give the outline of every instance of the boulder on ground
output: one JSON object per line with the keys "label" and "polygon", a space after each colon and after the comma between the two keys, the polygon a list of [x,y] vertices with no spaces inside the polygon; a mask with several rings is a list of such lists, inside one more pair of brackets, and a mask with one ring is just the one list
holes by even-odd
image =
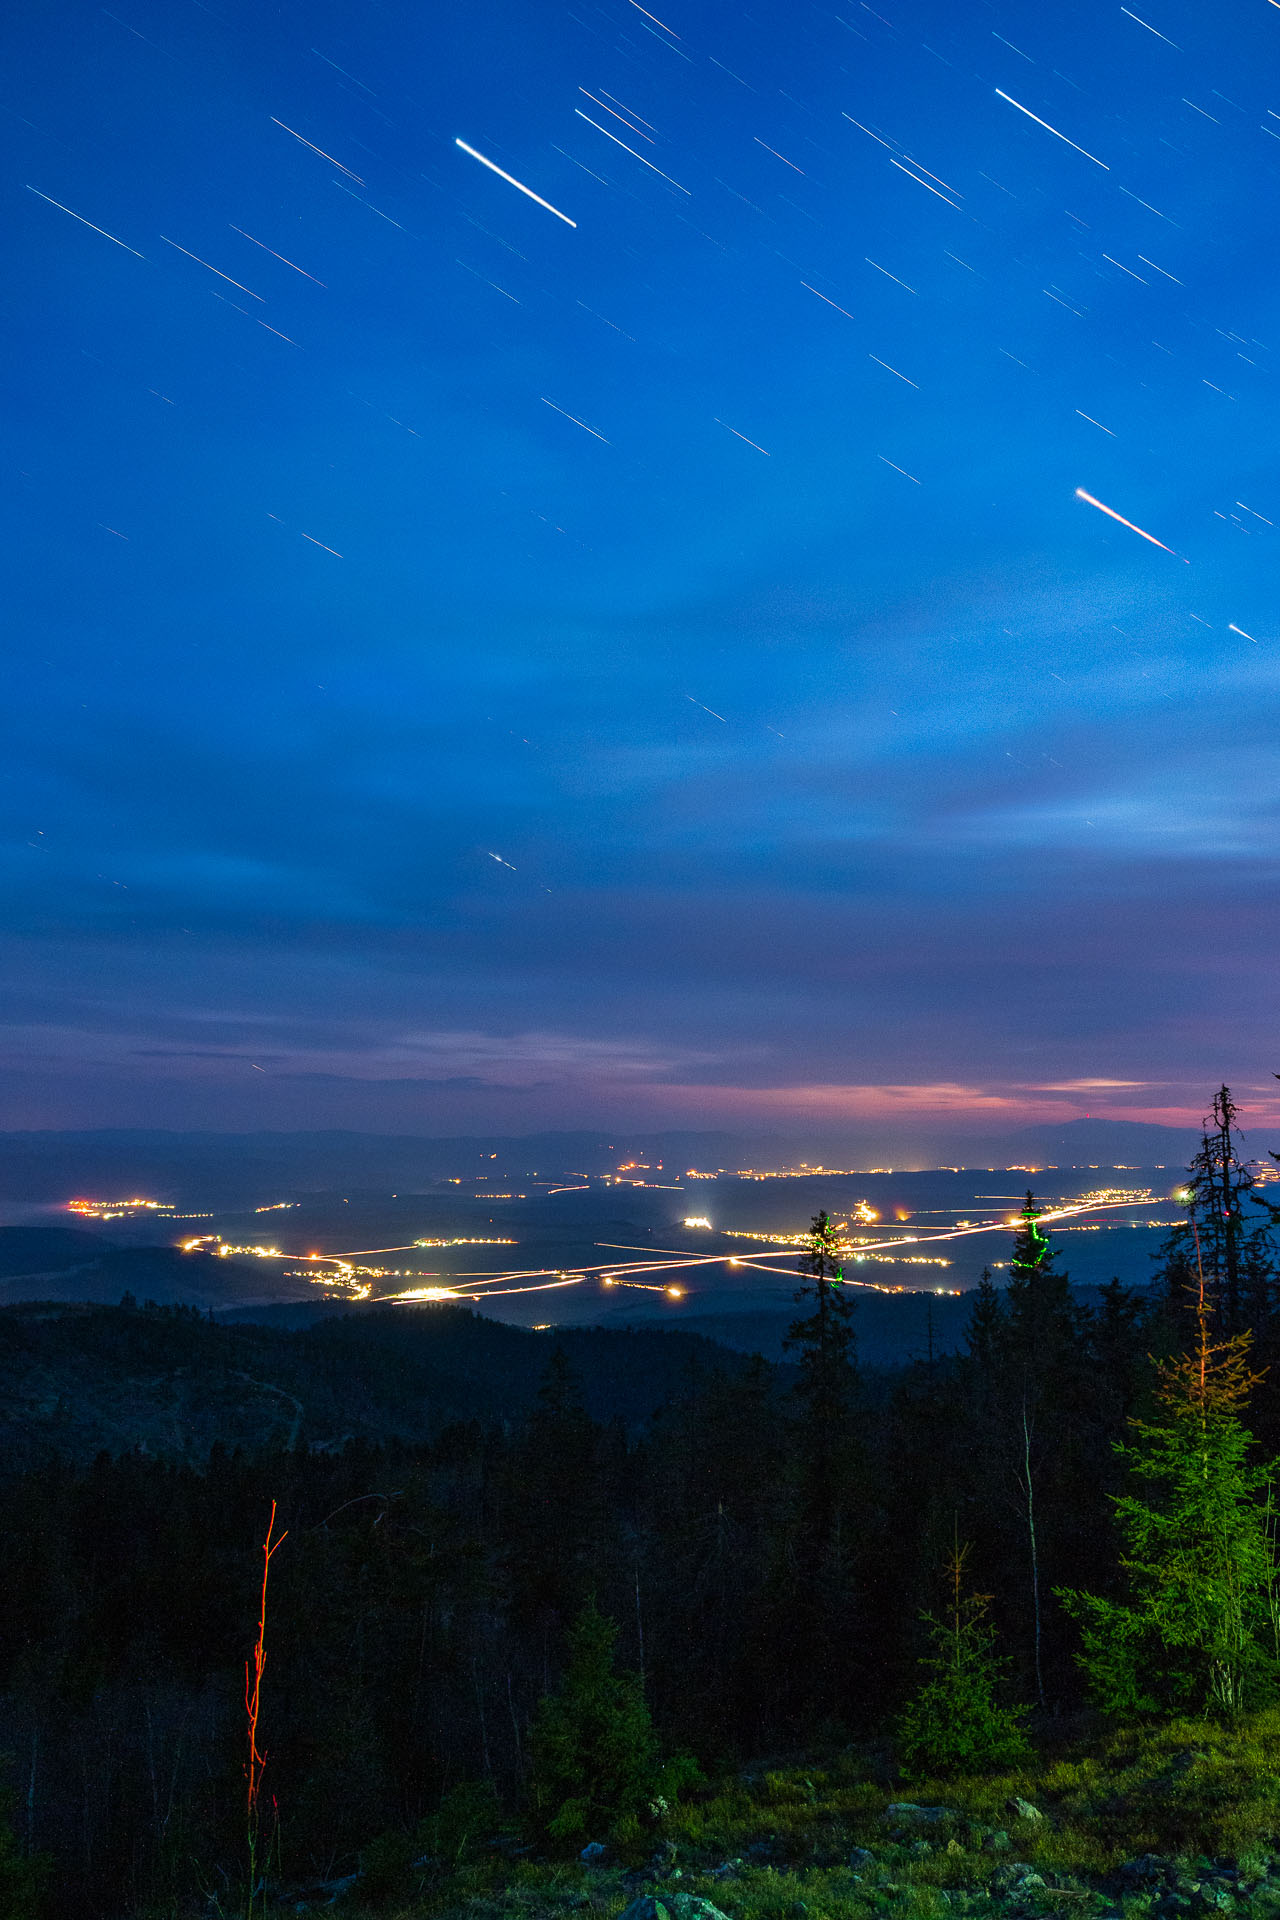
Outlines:
{"label": "boulder on ground", "polygon": [[710,1901],[684,1892],[664,1892],[657,1894],[638,1895],[623,1911],[618,1920],[728,1920],[726,1916]]}

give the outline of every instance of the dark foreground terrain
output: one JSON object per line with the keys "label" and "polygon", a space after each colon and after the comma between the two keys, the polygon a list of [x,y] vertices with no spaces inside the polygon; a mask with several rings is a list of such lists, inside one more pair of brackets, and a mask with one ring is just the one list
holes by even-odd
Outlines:
{"label": "dark foreground terrain", "polygon": [[886,1751],[848,1749],[810,1762],[758,1767],[710,1785],[664,1819],[646,1859],[627,1861],[606,1848],[596,1860],[557,1863],[506,1860],[502,1836],[478,1831],[452,1871],[438,1856],[397,1868],[387,1856],[372,1855],[349,1887],[302,1890],[309,1911],[332,1899],[349,1914],[448,1920],[553,1920],[576,1914],[587,1920],[716,1920],[871,1920],[881,1915],[937,1920],[956,1915],[1105,1920],[1218,1914],[1266,1917],[1280,1914],[1280,1712],[1227,1731],[1198,1720],[1142,1731],[1047,1739],[1043,1758],[1016,1773],[906,1782],[896,1779]]}
{"label": "dark foreground terrain", "polygon": [[[267,1312],[267,1320],[217,1321],[187,1307],[34,1305],[0,1308],[0,1470],[54,1461],[87,1465],[100,1453],[127,1454],[203,1466],[211,1450],[339,1449],[351,1443],[428,1445],[452,1424],[518,1423],[534,1406],[550,1352],[546,1335],[485,1320],[465,1307],[445,1305],[348,1311],[309,1306]],[[573,1369],[590,1417],[631,1429],[645,1422],[693,1376],[743,1364],[699,1333],[647,1330],[565,1329],[556,1333],[556,1345]]]}
{"label": "dark foreground terrain", "polygon": [[617,1920],[868,1920],[870,1916],[1280,1913],[1280,1585],[1267,1461],[1280,1452],[1280,1280],[1264,1207],[1226,1145],[1192,1174],[1193,1215],[1169,1232],[1153,1289],[1071,1289],[1033,1208],[1006,1245],[1008,1287],[972,1293],[954,1340],[893,1369],[859,1364],[859,1298],[831,1280],[833,1239],[817,1224],[785,1366],[676,1328],[516,1328],[450,1304],[316,1313],[315,1299],[231,1321],[186,1306],[26,1304],[0,1310],[0,1540],[0,1920],[259,1920],[309,1910],[421,1920]]}

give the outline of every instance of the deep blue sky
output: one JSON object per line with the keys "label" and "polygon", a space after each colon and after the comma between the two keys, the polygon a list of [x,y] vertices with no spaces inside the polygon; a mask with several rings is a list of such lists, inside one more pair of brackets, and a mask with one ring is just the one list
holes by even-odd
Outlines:
{"label": "deep blue sky", "polygon": [[[1046,6],[946,0],[722,5],[614,0],[476,7],[28,0],[8,12],[3,79],[8,664],[0,774],[5,831],[3,1125],[345,1125],[441,1131],[630,1119],[771,1125],[905,1113],[982,1125],[1048,1112],[1193,1116],[1221,1076],[1266,1103],[1275,1053],[1280,7],[1262,0]],[[566,213],[572,228],[460,151],[460,137]],[[1076,497],[1080,487],[1158,538],[1167,553]]]}

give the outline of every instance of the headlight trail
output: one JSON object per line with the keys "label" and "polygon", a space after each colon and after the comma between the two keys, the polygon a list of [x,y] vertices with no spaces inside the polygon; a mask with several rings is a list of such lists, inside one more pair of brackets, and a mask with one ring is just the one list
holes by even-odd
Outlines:
{"label": "headlight trail", "polygon": [[[377,1297],[384,1304],[447,1300],[478,1301],[531,1292],[580,1286],[596,1277],[605,1285],[665,1293],[672,1297],[683,1297],[683,1288],[643,1281],[641,1275],[676,1272],[707,1266],[744,1267],[790,1281],[795,1278],[794,1264],[779,1270],[775,1261],[794,1263],[804,1247],[790,1247],[773,1252],[760,1250],[754,1256],[727,1252],[694,1254],[675,1249],[652,1249],[661,1257],[622,1263],[607,1261],[576,1267],[456,1274],[448,1285],[413,1289]],[[860,1258],[984,1234],[1010,1232],[1018,1223],[1007,1218],[958,1227],[932,1229],[850,1247],[846,1258]],[[1039,1222],[1048,1224],[1107,1209],[1162,1205],[1162,1199],[1068,1202],[1035,1215]],[[848,1277],[843,1284],[886,1293],[937,1291]],[[629,1243],[597,1243],[600,1247],[646,1251]],[[320,1256],[341,1267],[343,1256]]]}

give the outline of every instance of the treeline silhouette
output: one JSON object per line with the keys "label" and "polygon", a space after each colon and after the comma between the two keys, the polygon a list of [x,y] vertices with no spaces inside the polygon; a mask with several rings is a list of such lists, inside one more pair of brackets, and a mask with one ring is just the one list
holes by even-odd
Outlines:
{"label": "treeline silhouette", "polygon": [[[568,1632],[590,1604],[615,1627],[618,1664],[635,1672],[664,1748],[691,1752],[706,1770],[893,1728],[913,1689],[959,1541],[1008,1673],[1008,1696],[1032,1705],[1031,1728],[1083,1704],[1079,1629],[1059,1593],[1117,1594],[1121,1543],[1115,1512],[1128,1472],[1115,1444],[1157,1409],[1157,1362],[1192,1346],[1191,1286],[1226,1338],[1248,1330],[1259,1367],[1280,1356],[1280,1293],[1266,1195],[1238,1154],[1235,1110],[1224,1088],[1149,1290],[1110,1283],[1090,1306],[1075,1296],[1029,1194],[1004,1289],[978,1287],[963,1355],[908,1366],[870,1392],[856,1370],[856,1298],[841,1280],[836,1234],[820,1214],[804,1260],[788,1370],[695,1343],[652,1419],[599,1418],[587,1409],[572,1340],[554,1340],[536,1401],[513,1419],[487,1409],[424,1440],[248,1446],[183,1466],[135,1449],[79,1466],[50,1457],[0,1480],[0,1749],[9,1757],[11,1823],[20,1849],[49,1856],[58,1920],[182,1910],[211,1896],[231,1904],[244,1871],[244,1678],[259,1619],[263,1540],[273,1502],[285,1543],[273,1554],[258,1732],[277,1871],[295,1886],[348,1873],[373,1843],[413,1829],[460,1786],[484,1783],[513,1814],[527,1804],[532,1728],[564,1673]],[[1280,1450],[1280,1399],[1270,1378],[1255,1390],[1248,1418],[1263,1457]],[[328,1354],[337,1378],[359,1343],[348,1329]],[[129,1325],[159,1324],[137,1308]]]}

